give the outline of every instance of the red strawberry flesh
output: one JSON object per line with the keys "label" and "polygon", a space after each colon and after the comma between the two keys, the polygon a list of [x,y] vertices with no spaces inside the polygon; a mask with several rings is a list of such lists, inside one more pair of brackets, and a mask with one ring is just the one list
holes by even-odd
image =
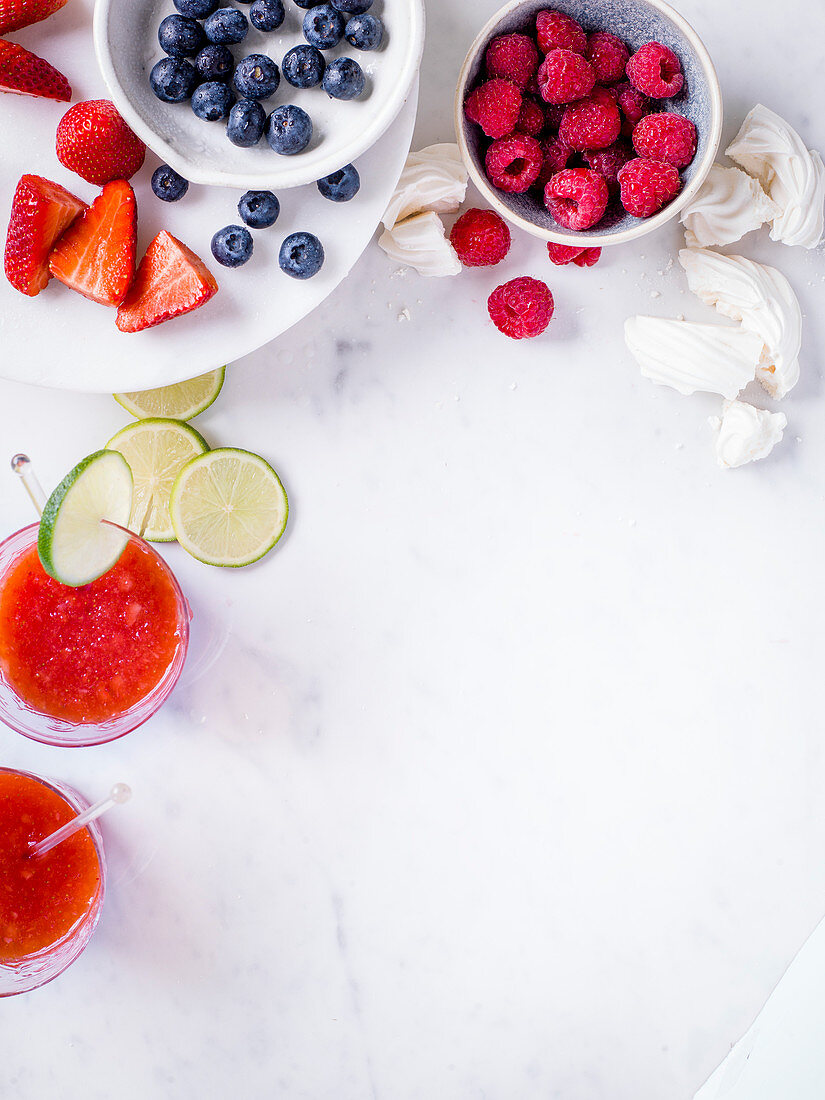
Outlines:
{"label": "red strawberry flesh", "polygon": [[150,244],[138,267],[134,281],[117,314],[117,327],[124,332],[137,332],[197,309],[208,301],[219,289],[213,275],[197,255],[166,231],[162,231]]}
{"label": "red strawberry flesh", "polygon": [[67,0],[0,0],[0,35],[4,35],[44,20],[64,6]]}
{"label": "red strawberry flesh", "polygon": [[24,175],[19,182],[13,200],[6,242],[4,263],[6,278],[20,293],[35,297],[49,282],[49,255],[55,242],[69,226],[86,208],[86,204],[59,185],[36,175]]}
{"label": "red strawberry flesh", "polygon": [[0,91],[68,102],[72,94],[71,87],[67,79],[48,62],[14,42],[0,40]]}

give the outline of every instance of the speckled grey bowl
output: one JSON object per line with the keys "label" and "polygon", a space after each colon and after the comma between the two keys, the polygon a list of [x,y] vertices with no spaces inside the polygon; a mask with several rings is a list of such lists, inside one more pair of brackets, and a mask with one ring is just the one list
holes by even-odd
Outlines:
{"label": "speckled grey bowl", "polygon": [[[721,88],[709,54],[695,31],[678,12],[661,0],[510,0],[483,26],[468,53],[459,78],[455,103],[455,123],[459,146],[472,179],[487,201],[514,225],[546,241],[583,247],[599,247],[633,241],[661,227],[679,213],[698,191],[714,163],[721,138],[723,115]],[[692,165],[682,171],[683,187],[676,199],[656,215],[647,219],[634,218],[612,202],[601,222],[591,230],[577,233],[560,227],[546,209],[538,192],[532,189],[524,194],[509,194],[492,187],[485,174],[484,157],[488,141],[479,127],[464,116],[464,101],[482,74],[486,46],[493,37],[513,32],[534,33],[536,14],[545,9],[556,9],[578,20],[586,31],[607,30],[624,39],[632,53],[646,42],[657,40],[670,48],[680,59],[685,75],[685,84],[679,96],[661,101],[663,110],[673,109],[692,119],[698,131],[698,149]]]}

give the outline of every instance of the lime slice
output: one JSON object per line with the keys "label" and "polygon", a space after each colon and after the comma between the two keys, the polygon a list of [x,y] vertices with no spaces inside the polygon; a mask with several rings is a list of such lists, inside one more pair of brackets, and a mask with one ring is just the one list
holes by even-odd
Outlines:
{"label": "lime slice", "polygon": [[159,418],[148,418],[127,426],[109,440],[106,448],[123,454],[131,469],[134,483],[133,505],[128,526],[149,541],[158,542],[174,541],[175,536],[170,517],[169,501],[173,485],[183,466],[192,458],[209,450],[208,444],[194,428],[179,420]]}
{"label": "lime slice", "polygon": [[131,512],[133,488],[131,471],[125,457],[113,451],[101,450],[85,458],[61,481],[48,500],[43,510],[38,537],[38,549],[41,562],[47,573],[64,584],[75,587],[91,583],[114,566],[128,543],[128,533],[101,521],[106,520],[125,528]]}
{"label": "lime slice", "polygon": [[114,394],[115,400],[132,415],[137,418],[160,417],[189,420],[206,410],[217,398],[224,383],[226,367],[221,367],[198,377],[178,384],[137,392]]}
{"label": "lime slice", "polygon": [[238,568],[253,563],[270,551],[282,535],[287,523],[288,503],[283,485],[272,467],[258,455],[240,449],[218,448],[192,459],[181,471],[172,490],[170,510],[176,537],[183,548],[205,564]]}

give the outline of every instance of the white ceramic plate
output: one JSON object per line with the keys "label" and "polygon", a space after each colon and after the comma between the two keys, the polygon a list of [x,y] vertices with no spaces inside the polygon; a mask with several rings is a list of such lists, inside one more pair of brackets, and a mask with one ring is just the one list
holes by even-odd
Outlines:
{"label": "white ceramic plate", "polygon": [[[273,228],[253,232],[256,252],[244,267],[228,271],[213,260],[210,250],[211,235],[223,225],[240,222],[236,205],[242,191],[192,185],[180,203],[165,204],[152,195],[149,180],[159,160],[151,154],[133,181],[139,208],[138,256],[158,231],[164,227],[197,252],[215,273],[221,290],[203,309],[141,333],[123,334],[115,327],[115,311],[88,301],[54,280],[34,299],[15,291],[0,272],[0,378],[77,391],[114,392],[150,388],[178,381],[242,357],[280,334],[317,307],[348,273],[368,243],[392,193],[410,145],[417,99],[415,84],[395,124],[357,163],[363,187],[350,203],[336,204],[322,198],[314,184],[280,193],[281,214]],[[18,178],[28,171],[54,180],[89,202],[98,190],[62,167],[54,154],[54,132],[67,105],[0,93],[4,150],[0,173],[0,233],[5,241],[5,222]],[[103,97],[106,93],[95,63],[91,32],[91,0],[74,0],[72,5],[15,39],[44,56],[64,72],[74,86],[74,100]],[[301,283],[283,274],[278,265],[278,249],[285,236],[301,228],[316,233],[325,245],[326,263],[316,278]]]}
{"label": "white ceramic plate", "polygon": [[[188,102],[170,105],[157,99],[149,86],[149,74],[154,64],[164,56],[157,42],[157,28],[164,16],[176,12],[171,0],[96,0],[94,27],[95,46],[102,73],[114,102],[131,127],[157,155],[191,181],[230,187],[280,189],[312,183],[359,157],[381,137],[402,107],[419,67],[424,41],[423,0],[378,0],[370,10],[383,19],[386,35],[379,51],[354,50],[346,41],[323,54],[328,61],[345,55],[356,59],[366,74],[367,88],[361,99],[344,102],[331,99],[320,87],[299,91],[282,79],[279,89],[264,105],[268,112],[278,105],[292,102],[307,111],[313,122],[313,137],[305,152],[287,157],[274,153],[264,139],[253,149],[235,147],[225,136],[225,123],[206,123],[194,115]],[[230,48],[237,61],[251,53],[268,54],[279,66],[288,49],[306,41],[301,30],[304,12],[291,0],[285,0],[286,17],[279,31],[266,34],[251,26],[245,41]],[[238,7],[248,18],[249,6],[244,3]]]}

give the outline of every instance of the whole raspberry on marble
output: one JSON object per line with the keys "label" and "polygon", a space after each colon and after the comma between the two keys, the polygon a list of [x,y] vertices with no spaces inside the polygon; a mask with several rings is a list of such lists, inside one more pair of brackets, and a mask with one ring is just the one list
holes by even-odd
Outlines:
{"label": "whole raspberry on marble", "polygon": [[587,44],[587,36],[582,27],[575,19],[558,11],[552,10],[546,10],[538,13],[536,19],[536,31],[539,48],[545,55],[556,49],[563,49],[584,55]]}
{"label": "whole raspberry on marble", "polygon": [[680,114],[664,112],[646,115],[638,124],[633,131],[633,145],[638,155],[652,160],[665,161],[680,169],[689,165],[695,157],[697,146],[697,131],[693,122]]}
{"label": "whole raspberry on marble", "polygon": [[621,118],[618,106],[607,90],[595,87],[591,96],[567,107],[563,117],[559,131],[559,137],[569,146],[576,151],[606,149],[617,141],[621,130]]}
{"label": "whole raspberry on marble", "polygon": [[684,77],[679,59],[669,48],[658,42],[649,42],[641,47],[630,59],[626,68],[628,78],[633,86],[641,92],[653,98],[666,98],[676,95],[684,86]]}
{"label": "whole raspberry on marble", "polygon": [[521,89],[525,89],[538,69],[539,55],[534,41],[527,35],[515,33],[494,38],[488,45],[485,56],[486,73],[492,78],[501,78],[509,80]]}
{"label": "whole raspberry on marble", "polygon": [[546,187],[552,177],[567,167],[574,152],[559,136],[540,142],[544,157],[541,169],[533,186],[539,189],[543,195]]}
{"label": "whole raspberry on marble", "polygon": [[596,83],[595,73],[583,56],[570,50],[556,49],[549,53],[539,68],[537,77],[540,93],[545,101],[552,104],[568,104],[589,95]]}
{"label": "whole raspberry on marble", "polygon": [[627,212],[638,218],[646,218],[655,214],[676,197],[682,187],[678,171],[673,165],[660,161],[655,161],[643,158],[637,158],[628,162],[618,173],[621,203]]}
{"label": "whole raspberry on marble", "polygon": [[480,126],[486,136],[494,139],[503,137],[512,132],[516,125],[522,105],[522,91],[510,81],[497,78],[483,83],[471,92],[465,103],[465,116]]}
{"label": "whole raspberry on marble", "polygon": [[573,264],[578,267],[583,268],[587,268],[595,266],[601,257],[602,249],[597,247],[583,249],[581,254],[573,259]]}
{"label": "whole raspberry on marble", "polygon": [[611,189],[618,190],[618,173],[623,166],[634,157],[634,152],[630,145],[623,141],[619,141],[607,148],[600,150],[591,149],[584,152],[583,156],[586,164],[603,176]]}
{"label": "whole raspberry on marble", "polygon": [[558,224],[566,229],[581,231],[591,228],[601,219],[605,212],[609,196],[608,185],[600,174],[588,168],[574,168],[564,170],[556,174],[547,185],[544,198],[546,207]]}
{"label": "whole raspberry on marble", "polygon": [[537,137],[541,134],[546,125],[545,113],[539,104],[534,100],[525,95],[516,125],[515,130],[520,133],[526,134],[530,136]]}
{"label": "whole raspberry on marble", "polygon": [[554,300],[548,286],[543,282],[531,277],[524,276],[512,280],[496,288],[488,298],[488,310],[490,318],[499,330],[510,338],[517,339],[538,337],[547,329],[554,312]]}
{"label": "whole raspberry on marble", "polygon": [[450,234],[450,241],[462,264],[467,267],[492,266],[502,261],[509,252],[511,241],[509,228],[500,216],[491,210],[471,208],[462,215],[455,223]]}
{"label": "whole raspberry on marble", "polygon": [[615,86],[616,97],[618,105],[624,117],[622,132],[624,136],[628,137],[632,136],[633,131],[640,120],[649,113],[651,106],[649,98],[635,88],[628,82]]}
{"label": "whole raspberry on marble", "polygon": [[543,164],[544,156],[541,146],[535,138],[522,134],[514,134],[493,142],[487,151],[485,162],[487,176],[496,187],[508,193],[522,193],[527,191],[537,178]]}
{"label": "whole raspberry on marble", "polygon": [[552,242],[548,242],[548,252],[550,260],[555,266],[565,266],[571,263],[578,257],[582,255],[585,250],[581,248],[563,245]]}
{"label": "whole raspberry on marble", "polygon": [[585,57],[591,65],[596,75],[597,84],[613,84],[623,80],[630,55],[628,48],[622,40],[612,33],[604,31],[595,31],[588,36]]}

